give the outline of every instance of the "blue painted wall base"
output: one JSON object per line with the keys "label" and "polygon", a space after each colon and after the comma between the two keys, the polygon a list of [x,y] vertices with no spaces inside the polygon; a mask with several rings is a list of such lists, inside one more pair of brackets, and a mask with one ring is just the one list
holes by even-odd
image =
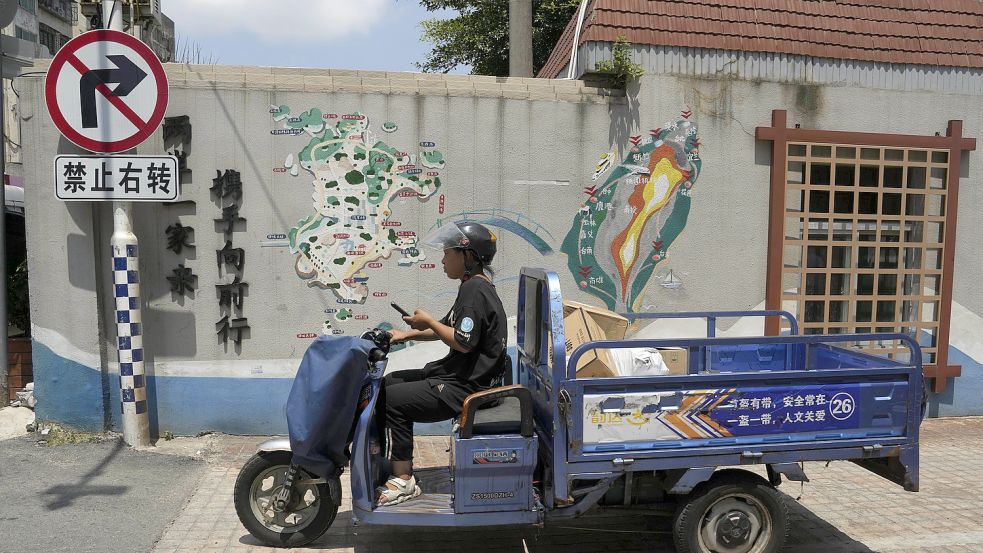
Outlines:
{"label": "blue painted wall base", "polygon": [[[155,439],[166,430],[178,436],[191,436],[209,431],[245,435],[286,435],[285,403],[293,380],[289,378],[163,377],[147,376],[151,436]],[[91,432],[121,429],[121,417],[119,377],[62,357],[40,342],[33,341],[33,358],[38,420],[56,422]],[[976,415],[983,413],[983,366],[956,348],[950,348],[950,362],[962,366],[963,376],[949,381],[946,393],[931,395],[928,415],[932,417]],[[417,435],[447,435],[451,428],[451,420],[439,423],[415,425]],[[509,352],[515,360],[514,348]]]}

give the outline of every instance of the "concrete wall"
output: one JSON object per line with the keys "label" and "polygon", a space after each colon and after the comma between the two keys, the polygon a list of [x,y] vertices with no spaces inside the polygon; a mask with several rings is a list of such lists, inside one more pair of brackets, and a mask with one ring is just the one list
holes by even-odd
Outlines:
{"label": "concrete wall", "polygon": [[[407,153],[440,150],[445,165],[423,169],[439,173],[442,185],[425,199],[402,197],[391,202],[393,228],[424,234],[440,220],[462,216],[492,221],[499,236],[498,283],[506,308],[514,315],[518,268],[524,265],[544,266],[560,273],[566,297],[601,305],[601,284],[588,283],[569,254],[584,217],[597,212],[584,189],[614,180],[636,140],[644,153],[652,149],[649,130],[678,127],[677,154],[699,154],[676,165],[687,180],[655,219],[677,229],[651,273],[630,273],[645,288],[632,308],[649,311],[751,309],[764,302],[770,144],[754,141],[754,127],[769,124],[772,109],[788,109],[790,124],[828,129],[919,134],[943,133],[948,119],[964,119],[966,136],[977,136],[981,130],[980,99],[970,96],[682,76],[647,76],[624,97],[572,81],[256,68],[168,66],[171,94],[167,116],[189,115],[194,137],[184,148],[191,172],[178,205],[137,205],[134,215],[139,239],[149,396],[153,430],[187,434],[208,430],[264,434],[284,431],[283,405],[297,362],[310,339],[329,322],[332,330],[354,335],[373,325],[398,320],[388,301],[441,313],[453,302],[455,285],[441,274],[438,254],[401,267],[399,251],[360,273],[368,290],[349,285],[344,293],[365,293],[364,304],[339,303],[339,293],[308,285],[295,266],[297,256],[281,237],[313,213],[314,175],[298,165],[298,155],[312,139],[312,130],[286,118],[275,121],[270,107],[289,106],[291,118],[317,107],[323,116],[364,113],[374,138]],[[118,419],[114,334],[110,268],[107,251],[112,224],[108,205],[64,204],[53,199],[51,164],[55,153],[78,152],[56,131],[44,109],[41,78],[25,77],[18,82],[23,105],[28,225],[39,416],[92,427]],[[971,248],[983,225],[972,215],[983,203],[978,185],[979,155],[970,154],[961,190],[954,317],[962,317],[952,333],[970,362],[947,396],[936,398],[936,414],[981,414],[981,325],[971,326],[983,311],[983,294],[971,281],[983,268]],[[209,192],[216,171],[239,170],[244,187],[240,215],[247,219],[232,235],[233,246],[246,250],[242,279],[249,284],[242,309],[251,329],[241,345],[220,343],[214,326],[221,317],[215,285],[223,281],[214,254],[226,242],[215,222],[221,210]],[[178,255],[166,249],[164,230],[175,222],[194,227],[193,249]],[[193,298],[172,295],[166,278],[181,262],[199,277]],[[630,217],[624,197],[613,196],[608,220]],[[685,285],[672,291],[656,284],[669,268]],[[138,149],[139,153],[162,153],[164,146],[160,132]],[[603,155],[613,152],[615,163],[595,180]],[[325,310],[352,309],[345,321]],[[298,125],[302,134],[270,134],[289,130]],[[382,129],[386,122],[397,123],[393,133]]]}
{"label": "concrete wall", "polygon": [[[140,262],[148,389],[156,429],[188,434],[206,429],[262,433],[285,430],[282,407],[296,365],[312,335],[321,333],[326,320],[338,331],[354,335],[380,323],[399,320],[387,303],[393,299],[407,307],[421,306],[441,315],[452,304],[456,287],[440,270],[439,254],[428,252],[429,269],[397,266],[399,254],[364,272],[371,292],[386,291],[385,299],[370,295],[364,304],[348,305],[331,291],[308,286],[295,269],[296,256],[269,236],[287,233],[300,220],[312,214],[312,173],[275,172],[290,154],[296,159],[311,137],[271,134],[285,125],[273,120],[269,106],[289,106],[295,114],[317,107],[325,114],[365,114],[376,139],[416,155],[421,141],[433,141],[447,162],[440,172],[444,217],[493,206],[540,223],[559,237],[582,201],[583,166],[590,168],[613,134],[611,113],[626,109],[624,99],[571,82],[394,74],[230,68],[168,66],[171,93],[167,116],[188,115],[193,126],[192,142],[183,146],[191,174],[183,188],[180,204],[135,205],[135,231],[140,240]],[[113,223],[108,204],[65,204],[52,199],[51,161],[56,153],[78,153],[78,149],[60,137],[44,110],[40,78],[22,78],[32,161],[28,197],[34,321],[39,358],[39,415],[84,425],[101,422],[83,412],[98,411],[104,398],[114,421],[118,418],[114,327],[101,324],[114,318],[108,245]],[[232,233],[233,246],[246,250],[242,280],[249,284],[242,309],[251,329],[240,345],[221,343],[215,332],[220,313],[215,284],[227,281],[226,271],[220,276],[215,253],[227,240],[213,220],[222,213],[209,191],[216,171],[238,170],[244,186],[240,214],[247,221]],[[523,264],[561,264],[559,254],[544,258],[524,239],[500,230],[500,292],[511,310],[515,302],[517,269]],[[423,201],[413,198],[393,199],[391,219],[422,236],[441,218],[438,195]],[[198,287],[192,298],[171,294],[167,277],[180,262],[195,271]],[[178,254],[166,249],[165,228],[177,222],[194,228],[193,249]],[[164,151],[161,132],[138,148],[138,154]],[[83,395],[61,384],[69,371],[88,386]],[[342,321],[326,311],[346,308],[356,316]],[[380,129],[387,120],[399,125],[391,134]],[[88,391],[108,379],[104,395]]]}
{"label": "concrete wall", "polygon": [[[757,142],[753,136],[756,126],[769,126],[771,109],[788,109],[788,124],[817,129],[922,135],[945,134],[948,120],[963,119],[963,136],[980,138],[983,131],[982,98],[974,94],[955,94],[792,83],[778,83],[722,78],[651,75],[644,77],[632,105],[639,105],[637,118],[645,119],[645,114],[678,102],[692,109],[700,127],[704,168],[694,200],[688,228],[675,245],[671,260],[674,268],[689,277],[683,294],[666,295],[662,304],[670,310],[735,305],[749,307],[764,303],[767,202],[770,162],[770,143]],[[977,214],[983,202],[980,180],[983,175],[983,157],[977,152],[964,153],[960,188],[949,362],[962,365],[963,376],[949,381],[946,393],[933,397],[931,415],[962,415],[983,413],[983,290],[977,282],[983,268],[983,258],[975,253],[983,230],[983,222]]]}

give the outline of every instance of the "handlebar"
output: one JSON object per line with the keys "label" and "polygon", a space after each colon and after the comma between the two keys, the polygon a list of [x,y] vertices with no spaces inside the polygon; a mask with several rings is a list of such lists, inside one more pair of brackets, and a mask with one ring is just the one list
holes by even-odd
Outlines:
{"label": "handlebar", "polygon": [[379,328],[375,328],[364,333],[361,338],[372,342],[376,346],[369,352],[369,360],[373,363],[380,361],[386,358],[390,349],[392,336],[390,332]]}

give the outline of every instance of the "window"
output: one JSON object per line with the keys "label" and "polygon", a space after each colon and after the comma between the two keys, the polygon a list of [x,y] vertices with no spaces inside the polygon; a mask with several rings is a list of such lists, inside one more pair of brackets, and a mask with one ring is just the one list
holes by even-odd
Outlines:
{"label": "window", "polygon": [[26,30],[18,26],[15,26],[15,34],[16,38],[24,40],[33,43],[37,43],[37,35]]}
{"label": "window", "polygon": [[57,50],[57,32],[50,27],[42,23],[39,23],[38,43],[42,46],[47,47],[49,53],[53,55]]}
{"label": "window", "polygon": [[[872,322],[882,331],[911,333],[923,346],[924,363],[935,363],[939,322],[936,306],[942,297],[938,286],[928,287],[927,283],[941,280],[946,220],[940,207],[946,204],[947,150],[888,148],[850,145],[788,142],[787,155],[786,206],[784,252],[783,267],[784,278],[793,281],[804,277],[804,290],[784,290],[781,298],[784,305],[796,305],[803,328],[812,333],[866,332]],[[878,342],[865,345],[868,350],[893,357],[907,350],[899,343]],[[936,175],[937,185],[928,187],[927,175]],[[801,167],[808,168],[800,178]]]}
{"label": "window", "polygon": [[69,0],[39,0],[39,6],[51,13],[66,21],[73,23],[77,23],[77,5]]}
{"label": "window", "polygon": [[21,8],[30,13],[36,13],[35,0],[18,0],[18,3]]}
{"label": "window", "polygon": [[49,52],[53,55],[69,40],[69,37],[65,36],[49,26],[43,23],[39,23],[39,29],[38,42],[40,45],[48,48]]}

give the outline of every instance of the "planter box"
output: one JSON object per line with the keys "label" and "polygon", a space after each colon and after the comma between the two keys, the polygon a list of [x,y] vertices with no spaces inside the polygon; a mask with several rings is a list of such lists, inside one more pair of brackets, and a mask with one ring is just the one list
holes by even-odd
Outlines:
{"label": "planter box", "polygon": [[32,343],[30,337],[21,337],[17,338],[8,338],[8,378],[7,382],[8,392],[7,402],[16,400],[16,392],[22,391],[27,384],[33,381],[32,354]]}

